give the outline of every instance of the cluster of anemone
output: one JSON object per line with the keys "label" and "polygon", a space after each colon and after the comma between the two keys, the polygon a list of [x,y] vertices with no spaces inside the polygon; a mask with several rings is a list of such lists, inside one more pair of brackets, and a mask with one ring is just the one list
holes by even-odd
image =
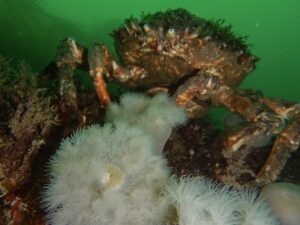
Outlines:
{"label": "cluster of anemone", "polygon": [[162,149],[171,132],[172,128],[184,123],[186,119],[185,113],[165,94],[159,94],[152,98],[137,94],[127,94],[122,97],[119,104],[114,103],[109,106],[105,125],[95,125],[79,130],[62,142],[58,150],[49,163],[50,180],[43,192],[43,205],[47,213],[46,219],[50,225],[80,225],[112,224],[116,225],[127,224],[153,224],[208,225],[212,224],[216,225],[274,225],[279,223],[263,199],[257,199],[257,191],[245,188],[239,189],[229,186],[221,186],[202,177],[189,177],[175,178],[171,176],[166,161],[162,155]]}

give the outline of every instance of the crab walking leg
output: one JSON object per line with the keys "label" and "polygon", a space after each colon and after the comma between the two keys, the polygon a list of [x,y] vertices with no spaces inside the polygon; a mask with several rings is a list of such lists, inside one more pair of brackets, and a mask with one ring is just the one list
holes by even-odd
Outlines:
{"label": "crab walking leg", "polygon": [[285,118],[290,120],[290,122],[285,129],[281,132],[277,138],[269,155],[266,162],[257,175],[256,179],[256,183],[269,183],[275,180],[278,176],[288,159],[292,152],[296,151],[299,147],[300,141],[300,108],[299,104],[294,105],[288,104],[288,105],[269,99],[263,98],[259,100],[264,103],[270,107],[273,111],[281,115]]}
{"label": "crab walking leg", "polygon": [[96,92],[98,97],[102,103],[105,108],[111,101],[110,97],[106,88],[106,86],[105,82],[103,78],[103,72],[102,68],[98,68],[98,69],[90,71],[90,74],[93,78],[93,82],[95,89]]}
{"label": "crab walking leg", "polygon": [[76,87],[73,80],[73,73],[77,66],[77,65],[82,63],[83,49],[78,47],[75,42],[74,38],[69,38],[61,41],[58,49],[58,53],[56,59],[56,65],[58,69],[58,74],[60,85],[60,94],[63,101],[64,111],[77,111],[78,107],[77,102],[77,96]]}
{"label": "crab walking leg", "polygon": [[[229,136],[225,144],[225,149],[226,147],[232,151],[239,150],[241,146],[257,142],[258,139],[276,134],[278,134],[266,161],[256,176],[255,183],[261,185],[275,181],[285,165],[291,153],[298,149],[300,140],[300,109],[299,105],[283,104],[279,102],[265,98],[262,98],[258,100],[265,105],[261,105],[253,103],[247,106],[246,114],[242,113],[249,122],[254,121],[250,125]],[[245,101],[251,103],[246,96],[239,100],[242,102]],[[263,108],[265,106],[274,111],[274,113],[267,111]],[[289,124],[284,127],[285,120],[289,120]],[[232,99],[236,99],[233,96]]]}
{"label": "crab walking leg", "polygon": [[[173,97],[178,105],[185,109],[186,113],[187,113],[188,117],[193,118],[201,117],[206,115],[208,106],[204,104],[205,101],[211,98],[211,96],[219,89],[219,85],[216,78],[209,76],[205,74],[199,74],[199,75],[191,78],[184,82],[177,90],[173,95]],[[199,102],[203,102],[201,106]]]}
{"label": "crab walking leg", "polygon": [[255,101],[247,96],[242,95],[238,95],[233,91],[227,88],[225,88],[211,97],[214,105],[223,106],[233,112],[239,113],[250,124],[248,125],[228,136],[228,137],[224,143],[224,148],[228,151],[233,152],[239,150],[244,146],[258,146],[258,140],[269,139],[272,135],[280,133],[283,128],[285,121],[283,117],[273,112],[263,104]]}
{"label": "crab walking leg", "polygon": [[[174,95],[177,103],[185,108],[189,112],[193,112],[194,105],[191,109],[190,102],[194,102],[198,99],[202,101],[209,100],[215,105],[225,107],[231,111],[241,114],[250,124],[228,136],[224,143],[224,150],[227,155],[236,151],[240,150],[243,146],[256,145],[257,140],[265,137],[269,137],[275,134],[278,136],[265,163],[260,170],[258,174],[255,182],[263,184],[268,183],[275,180],[281,171],[291,153],[299,147],[300,137],[300,105],[285,104],[265,98],[257,98],[253,99],[245,95],[239,95],[233,90],[221,83],[218,78],[203,73],[191,78],[182,85]],[[285,126],[285,120],[289,120],[289,124]],[[192,117],[198,115],[192,114],[188,114]]]}
{"label": "crab walking leg", "polygon": [[193,113],[194,104],[190,109],[190,102],[194,102],[195,104],[199,102],[211,101],[213,105],[222,106],[233,112],[239,113],[241,115],[249,122],[256,123],[257,128],[251,127],[251,132],[250,133],[254,130],[260,129],[260,125],[267,123],[271,125],[265,132],[268,130],[275,130],[272,132],[279,132],[275,129],[284,122],[281,117],[276,115],[273,113],[268,111],[264,108],[262,103],[256,102],[244,95],[237,94],[234,90],[229,87],[221,82],[218,77],[202,72],[196,76],[189,78],[185,83],[180,86],[173,96],[178,104],[187,110],[189,117],[196,117],[199,115]]}
{"label": "crab walking leg", "polygon": [[111,101],[109,94],[106,88],[106,85],[104,79],[104,75],[108,76],[110,72],[106,69],[110,67],[110,65],[112,60],[111,56],[108,52],[108,49],[103,45],[98,44],[94,44],[88,55],[89,71],[90,74],[93,80],[94,87],[98,97],[105,108]]}
{"label": "crab walking leg", "polygon": [[278,136],[268,157],[266,162],[260,170],[256,177],[256,183],[260,183],[264,184],[269,183],[277,179],[278,176],[285,165],[292,152],[296,151],[298,149],[300,140],[300,115],[298,118],[292,121]]}
{"label": "crab walking leg", "polygon": [[70,68],[66,66],[59,68],[58,74],[60,86],[60,90],[59,91],[64,107],[63,111],[77,111],[78,108],[77,103],[77,97],[76,88],[73,79],[73,69]]}
{"label": "crab walking leg", "polygon": [[266,105],[271,109],[277,114],[282,116],[284,118],[289,120],[294,118],[298,116],[300,113],[300,104],[292,104],[288,102],[285,102],[275,101],[271,99],[265,98],[260,98],[259,101]]}

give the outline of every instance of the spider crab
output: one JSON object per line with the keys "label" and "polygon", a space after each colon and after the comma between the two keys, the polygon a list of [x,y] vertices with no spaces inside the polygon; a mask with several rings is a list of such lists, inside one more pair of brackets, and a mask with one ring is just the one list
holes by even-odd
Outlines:
{"label": "spider crab", "polygon": [[250,91],[236,89],[237,85],[255,68],[255,64],[258,59],[249,52],[243,38],[235,36],[231,31],[229,26],[223,26],[221,21],[210,21],[199,18],[182,9],[177,9],[142,16],[140,20],[132,18],[127,19],[124,25],[113,32],[113,36],[120,64],[115,61],[105,45],[95,44],[89,51],[75,42],[73,38],[66,39],[61,42],[55,62],[60,82],[60,94],[65,103],[64,107],[76,109],[76,87],[73,81],[73,71],[78,68],[89,72],[93,80],[96,93],[104,106],[110,102],[110,96],[106,89],[105,82],[116,83],[133,90],[144,91],[150,94],[164,91],[169,93],[179,105],[183,107],[190,118],[201,117],[205,116],[210,106],[221,106],[242,116],[247,123],[238,130],[231,132],[223,142],[223,151],[225,158],[237,152],[247,148],[263,137],[277,136],[267,159],[255,178],[255,183],[267,183],[275,180],[292,152],[298,148],[300,139],[300,106],[265,98]]}

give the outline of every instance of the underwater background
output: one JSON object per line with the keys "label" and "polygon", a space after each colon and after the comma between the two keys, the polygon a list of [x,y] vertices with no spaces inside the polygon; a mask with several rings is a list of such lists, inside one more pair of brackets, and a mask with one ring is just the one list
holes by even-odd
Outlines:
{"label": "underwater background", "polygon": [[250,50],[260,58],[256,70],[249,75],[240,86],[261,90],[266,97],[279,98],[299,102],[300,98],[300,71],[299,53],[300,27],[299,20],[300,2],[296,0],[268,0],[264,1],[256,0],[249,1],[227,0],[212,0],[208,1],[202,0],[141,0],[118,0],[110,1],[88,0],[83,1],[71,0],[0,0],[0,25],[1,29],[0,40],[0,53],[7,57],[18,59],[25,59],[35,72],[42,70],[55,56],[57,45],[61,39],[71,36],[84,46],[89,47],[95,42],[100,42],[108,45],[109,49],[113,52],[112,39],[109,34],[116,28],[121,25],[124,19],[133,16],[138,17],[143,10],[145,13],[181,7],[186,9],[198,16],[208,19],[224,19],[226,24],[231,24],[233,32],[242,36],[248,36],[247,43],[251,46]]}
{"label": "underwater background", "polygon": [[[299,87],[300,81],[299,43],[300,37],[300,0],[254,0],[250,1],[226,0],[124,0],[105,1],[97,0],[0,0],[0,213],[0,225],[14,224],[43,225],[47,214],[52,215],[51,208],[47,206],[47,189],[54,200],[61,198],[51,186],[47,186],[54,176],[56,168],[53,160],[63,148],[65,142],[60,142],[80,128],[78,137],[84,145],[78,145],[78,161],[70,155],[66,155],[70,163],[70,170],[75,176],[58,177],[58,183],[74,181],[79,191],[70,192],[69,187],[60,189],[63,195],[70,193],[76,196],[85,188],[92,193],[93,198],[84,198],[89,205],[89,199],[101,199],[102,186],[82,185],[81,180],[98,178],[99,170],[97,166],[101,164],[101,171],[112,176],[103,182],[105,188],[121,187],[125,178],[138,173],[124,174],[120,169],[123,165],[110,166],[110,157],[100,157],[100,153],[114,153],[113,149],[130,151],[120,154],[129,168],[134,160],[143,166],[136,168],[148,168],[151,173],[160,175],[150,158],[148,167],[143,158],[138,158],[141,148],[152,146],[160,146],[159,158],[164,161],[162,173],[169,179],[169,173],[179,178],[186,176],[204,176],[222,184],[239,185],[248,184],[261,190],[270,182],[286,182],[295,189],[296,195],[284,195],[296,203],[286,202],[284,208],[295,208],[296,214],[293,225],[299,225],[300,177],[300,117],[299,104],[289,108],[286,120],[276,120],[273,113],[263,107],[260,111],[255,102],[258,98],[257,92],[237,92],[245,101],[232,101],[231,95],[227,98],[217,98],[219,102],[229,99],[229,106],[240,107],[249,117],[253,114],[258,123],[248,123],[240,117],[222,108],[211,107],[208,119],[190,119],[186,124],[175,129],[165,129],[155,118],[145,117],[145,110],[135,110],[137,115],[131,113],[132,105],[141,102],[134,94],[131,100],[118,99],[124,89],[107,84],[113,101],[119,100],[124,107],[120,111],[130,110],[126,114],[138,121],[136,125],[125,126],[118,132],[114,121],[105,120],[109,112],[100,102],[94,89],[85,88],[85,84],[92,86],[88,73],[76,70],[74,79],[64,76],[69,74],[68,68],[58,71],[60,66],[54,62],[60,40],[73,36],[77,43],[89,49],[96,42],[106,44],[114,58],[118,58],[110,34],[123,24],[125,18],[172,9],[183,8],[200,18],[211,20],[225,20],[225,25],[231,25],[233,33],[240,37],[248,37],[246,42],[251,53],[260,58],[254,71],[246,77],[241,84],[242,89],[260,90],[265,98],[287,100],[291,102],[299,103],[300,97]],[[162,121],[167,121],[176,114],[165,107],[168,103],[158,101],[156,116]],[[125,136],[129,134],[128,140],[141,137],[132,132],[136,129],[140,130],[141,134],[150,138],[136,147],[123,142]],[[88,125],[104,123],[109,126],[90,126],[97,128],[94,133],[84,133],[91,136],[80,138]],[[240,141],[230,143],[230,137],[238,130],[247,131],[242,133]],[[151,187],[141,179],[143,185],[126,185],[130,187]],[[100,133],[106,131],[104,127],[109,127],[106,138]],[[164,109],[167,113],[164,119],[159,109]],[[145,97],[143,101],[147,109],[149,100]],[[137,116],[142,116],[146,125],[144,126]],[[198,197],[198,188],[204,184],[199,183],[199,187],[193,189]],[[128,119],[121,120],[115,115],[121,125]],[[218,195],[216,207],[221,209]],[[115,162],[122,162],[122,158],[114,158]],[[115,126],[113,130],[109,131],[110,123]],[[75,217],[80,215],[74,206]],[[154,126],[147,131],[147,124]],[[253,192],[253,196],[258,196],[259,192]],[[74,152],[71,144],[70,154]],[[131,209],[122,205],[122,209]],[[108,146],[102,145],[107,140]],[[48,167],[52,162],[55,167]],[[179,181],[178,188],[183,187]],[[64,62],[62,58],[56,62]],[[207,86],[213,86],[208,81]],[[61,165],[66,165],[63,159]],[[280,199],[278,204],[283,205]],[[143,157],[148,158],[147,153]],[[186,192],[190,196],[188,188]],[[254,213],[256,219],[258,213]]]}

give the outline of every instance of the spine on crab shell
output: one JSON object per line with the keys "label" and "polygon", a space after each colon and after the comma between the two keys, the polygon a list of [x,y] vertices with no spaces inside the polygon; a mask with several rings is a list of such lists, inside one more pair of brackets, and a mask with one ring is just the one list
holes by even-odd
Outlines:
{"label": "spine on crab shell", "polygon": [[[118,40],[116,43],[120,41],[125,44],[128,37],[127,36],[141,35],[143,36],[142,40],[144,40],[143,46],[149,45],[150,42],[156,43],[157,42],[161,43],[157,46],[157,50],[162,50],[162,43],[166,40],[171,42],[171,43],[188,41],[197,38],[199,35],[199,29],[191,30],[189,27],[178,31],[174,28],[169,26],[167,30],[162,26],[160,25],[156,27],[153,27],[146,23],[140,25],[136,22],[132,20],[128,20],[123,29],[118,30],[114,32],[115,41]],[[145,52],[149,51],[150,52],[154,50],[146,48],[141,51]],[[124,29],[127,31],[124,33]]]}
{"label": "spine on crab shell", "polygon": [[[233,33],[230,25],[224,25],[224,20],[211,20],[200,18],[184,9],[180,8],[175,9],[170,9],[164,12],[159,12],[152,14],[151,13],[147,14],[143,13],[140,20],[132,17],[125,20],[126,27],[129,35],[135,33],[145,31],[142,27],[146,24],[150,28],[156,31],[157,34],[162,33],[166,33],[170,28],[184,32],[187,39],[192,38],[198,37],[202,38],[206,38],[210,37],[224,43],[230,48],[237,51],[241,50],[245,52],[249,52],[248,51],[246,43],[247,37],[239,36]],[[158,27],[166,32],[161,32],[157,29]],[[114,35],[114,39],[118,39],[118,35]]]}

